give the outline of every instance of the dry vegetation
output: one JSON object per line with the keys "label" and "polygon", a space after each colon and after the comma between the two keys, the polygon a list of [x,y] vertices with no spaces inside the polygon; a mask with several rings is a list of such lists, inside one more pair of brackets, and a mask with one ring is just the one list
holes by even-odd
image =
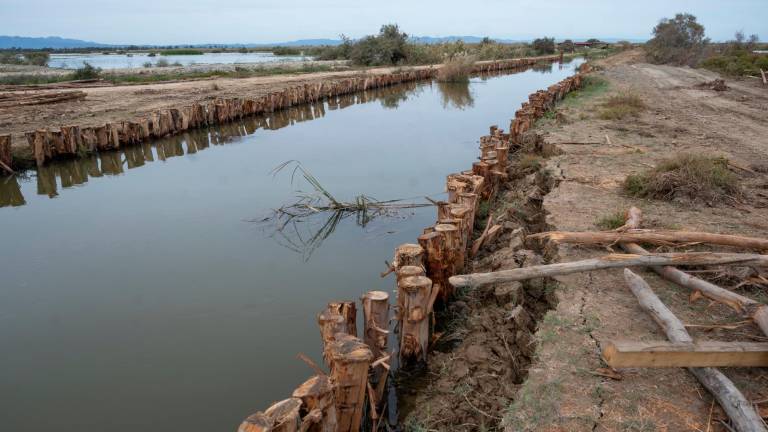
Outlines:
{"label": "dry vegetation", "polygon": [[670,159],[664,160],[654,168],[644,173],[629,175],[624,182],[624,189],[630,196],[669,200],[684,198],[694,201],[701,201],[711,204],[719,202],[732,202],[740,197],[741,191],[738,178],[728,168],[728,160],[720,157],[709,157],[690,154],[680,154]]}
{"label": "dry vegetation", "polygon": [[609,97],[602,105],[602,108],[599,114],[599,118],[606,120],[620,120],[632,116],[636,116],[647,107],[641,98],[636,94],[628,91],[623,93]]}
{"label": "dry vegetation", "polygon": [[450,59],[438,70],[437,79],[442,82],[460,82],[467,81],[471,72],[476,59],[472,56],[466,55],[457,55]]}

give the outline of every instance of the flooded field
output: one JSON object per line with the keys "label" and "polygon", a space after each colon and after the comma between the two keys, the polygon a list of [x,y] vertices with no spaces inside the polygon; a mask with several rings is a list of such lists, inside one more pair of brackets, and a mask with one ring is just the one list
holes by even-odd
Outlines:
{"label": "flooded field", "polygon": [[55,424],[60,431],[219,431],[234,430],[244,417],[287,395],[313,372],[295,356],[302,351],[320,364],[320,340],[315,315],[331,299],[356,299],[370,289],[393,291],[394,280],[378,278],[396,245],[414,240],[424,227],[434,222],[435,208],[413,209],[359,225],[354,216],[337,222],[328,236],[313,237],[328,220],[309,220],[279,234],[272,224],[256,222],[309,186],[300,182],[291,185],[289,173],[269,174],[274,167],[288,160],[298,160],[337,197],[348,199],[362,193],[381,199],[441,197],[446,174],[466,168],[477,155],[478,138],[494,123],[507,130],[510,118],[529,93],[548,86],[573,73],[579,61],[514,74],[472,79],[469,84],[413,83],[340,98],[178,136],[161,141],[75,161],[61,161],[21,177],[0,178],[0,219],[4,234],[0,296],[0,407],[0,424],[12,431],[37,431]]}
{"label": "flooded field", "polygon": [[244,53],[230,52],[216,53],[208,52],[198,55],[171,55],[165,56],[161,55],[151,56],[147,53],[118,54],[52,54],[48,63],[48,67],[70,69],[81,68],[86,62],[95,67],[106,69],[140,68],[148,62],[155,66],[160,59],[173,63],[179,62],[182,66],[197,64],[232,64],[265,63],[311,60],[311,57],[303,56],[276,56],[270,52],[256,52]]}

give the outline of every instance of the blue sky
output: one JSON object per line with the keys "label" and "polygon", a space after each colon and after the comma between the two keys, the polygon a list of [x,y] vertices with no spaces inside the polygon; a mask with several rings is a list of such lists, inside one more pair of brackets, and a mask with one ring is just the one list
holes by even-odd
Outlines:
{"label": "blue sky", "polygon": [[58,36],[110,43],[163,44],[206,43],[262,43],[311,38],[336,38],[341,32],[353,38],[378,31],[380,24],[394,22],[410,34],[423,36],[471,35],[513,39],[525,39],[545,35],[575,38],[601,37],[646,38],[659,19],[683,11],[693,13],[706,28],[708,36],[715,40],[728,40],[736,30],[760,34],[763,40],[768,39],[768,0],[648,0],[636,1],[582,0],[500,0],[478,1],[426,0],[175,0],[0,0],[1,34],[25,36]]}

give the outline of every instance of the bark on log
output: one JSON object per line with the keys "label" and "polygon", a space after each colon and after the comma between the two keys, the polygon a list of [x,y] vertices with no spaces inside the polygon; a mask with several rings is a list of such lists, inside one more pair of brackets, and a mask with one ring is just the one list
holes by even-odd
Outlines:
{"label": "bark on log", "polygon": [[[727,414],[737,431],[746,432],[767,432],[762,420],[757,414],[750,403],[727,377],[716,368],[687,368],[715,398]],[[671,342],[691,344],[693,340],[686,330],[682,322],[663,304],[644,280],[630,270],[625,268],[625,279],[631,290],[638,299],[642,308],[651,316],[663,330]]]}
{"label": "bark on log", "polygon": [[367,345],[357,338],[343,333],[335,335],[335,340],[329,344],[326,351],[331,362],[331,379],[334,384],[334,397],[336,404],[338,419],[338,432],[357,432],[360,428],[367,387],[368,371],[373,355]]}
{"label": "bark on log", "polygon": [[334,314],[342,315],[346,323],[346,331],[343,332],[357,337],[356,305],[354,301],[343,301],[341,302],[332,302],[328,304],[328,309],[333,311]]}
{"label": "bark on log", "polygon": [[316,375],[309,379],[295,390],[292,396],[301,400],[305,411],[309,413],[315,411],[319,412],[319,419],[312,419],[311,424],[304,429],[304,422],[305,424],[307,415],[302,423],[302,429],[312,432],[335,432],[338,426],[337,417],[337,413],[334,398],[333,385],[328,377],[323,375]]}
{"label": "bark on log", "polygon": [[406,277],[398,282],[398,301],[399,307],[398,314],[400,329],[400,356],[401,360],[415,359],[426,360],[429,337],[429,305],[432,294],[433,283],[425,276]]}
{"label": "bark on log", "polygon": [[424,251],[422,247],[417,244],[403,244],[396,248],[392,264],[396,271],[399,267],[406,266],[424,266]]}
{"label": "bark on log", "polygon": [[475,287],[493,283],[525,280],[534,278],[549,277],[586,271],[614,268],[644,266],[693,265],[712,265],[735,264],[762,266],[768,266],[768,256],[756,254],[694,252],[692,253],[668,253],[643,255],[631,254],[612,254],[597,258],[565,263],[561,263],[528,267],[488,273],[480,273],[452,276],[448,281],[455,287]]}
{"label": "bark on log", "polygon": [[[337,334],[343,333],[350,334],[351,330],[349,326],[350,323],[348,307],[345,314],[340,306],[344,303],[330,303],[317,317],[323,345],[326,348],[334,341]],[[325,354],[326,352],[324,348],[324,360],[330,367],[330,359]]]}
{"label": "bark on log", "polygon": [[595,244],[612,244],[620,242],[646,243],[658,245],[674,245],[682,243],[700,243],[736,247],[761,251],[768,251],[768,240],[764,239],[731,235],[700,232],[629,229],[623,232],[573,232],[555,231],[539,233],[527,236],[533,239],[547,239],[556,243]]}
{"label": "bark on log", "polygon": [[299,431],[300,425],[300,410],[302,403],[301,399],[293,398],[289,398],[274,404],[264,412],[259,412],[248,417],[238,428],[238,432],[295,432]]}
{"label": "bark on log", "polygon": [[[671,266],[651,267],[650,269],[662,277],[679,285],[700,293],[705,297],[723,304],[733,309],[737,312],[748,314],[765,335],[768,336],[768,306],[755,301],[751,299],[720,287],[716,285],[688,274]],[[627,213],[627,221],[624,226],[630,229],[635,229],[640,227],[642,216],[641,210],[632,206]],[[640,255],[647,255],[648,251],[635,243],[620,243],[621,247],[629,253]]]}

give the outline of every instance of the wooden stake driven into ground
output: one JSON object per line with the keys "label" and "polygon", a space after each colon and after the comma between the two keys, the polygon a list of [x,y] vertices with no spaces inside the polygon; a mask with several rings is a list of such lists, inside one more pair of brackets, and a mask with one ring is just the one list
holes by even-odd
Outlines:
{"label": "wooden stake driven into ground", "polygon": [[[717,369],[713,368],[687,368],[715,398],[729,417],[738,432],[767,432],[765,425],[750,403],[728,378]],[[682,322],[663,304],[644,280],[630,270],[625,268],[625,280],[642,307],[662,329],[671,342],[683,344],[692,344],[693,340],[686,330]]]}
{"label": "wooden stake driven into ground", "polygon": [[643,255],[631,254],[612,254],[597,258],[571,262],[543,265],[486,273],[480,273],[452,276],[448,281],[455,287],[475,287],[493,283],[518,281],[536,278],[547,277],[602,269],[643,266],[696,265],[712,265],[735,264],[763,266],[768,266],[768,256],[756,254],[694,252],[692,253],[668,253]]}
{"label": "wooden stake driven into ground", "polygon": [[274,404],[264,412],[258,412],[248,417],[238,428],[238,432],[299,432],[301,423],[300,410],[302,403],[301,399],[295,398],[289,398]]}
{"label": "wooden stake driven into ground", "polygon": [[301,431],[305,430],[313,432],[335,432],[337,427],[337,413],[334,401],[333,385],[328,377],[324,375],[318,375],[312,377],[300,386],[294,391],[292,396],[301,400],[303,404],[303,408],[307,413],[302,422]]}
{"label": "wooden stake driven into ground", "polygon": [[[368,291],[361,299],[363,309],[364,321],[364,327],[363,340],[370,348],[374,359],[378,360],[386,355],[389,323],[389,293],[382,291]],[[386,372],[381,366],[373,371],[376,379]],[[411,268],[419,269],[417,266]]]}
{"label": "wooden stake driven into ground", "polygon": [[762,251],[768,251],[768,240],[764,239],[722,234],[716,234],[701,232],[675,231],[645,230],[632,229],[622,232],[572,232],[556,231],[539,233],[527,236],[528,238],[539,239],[547,239],[559,243],[590,244],[601,244],[608,245],[620,242],[644,243],[660,245],[674,245],[684,243],[699,243],[737,247]]}
{"label": "wooden stake driven into ground", "polygon": [[603,349],[603,357],[609,366],[616,368],[635,368],[642,367],[646,368],[687,367],[768,367],[768,343],[738,342],[713,342],[705,341],[693,343],[646,342],[626,341],[608,342]]}
{"label": "wooden stake driven into ground", "polygon": [[356,432],[360,429],[362,416],[365,406],[365,398],[367,387],[369,366],[373,358],[371,351],[366,344],[356,337],[347,334],[339,333],[326,348],[327,355],[331,362],[331,380],[334,384],[334,397],[336,405],[338,418],[338,432]]}
{"label": "wooden stake driven into ground", "polygon": [[398,280],[398,314],[400,329],[400,359],[411,359],[426,360],[429,337],[429,322],[428,318],[431,311],[431,301],[433,301],[433,285],[429,278],[422,276],[412,276]]}
{"label": "wooden stake driven into ground", "polygon": [[[671,266],[649,268],[664,278],[684,287],[691,289],[695,293],[699,293],[705,297],[723,304],[733,309],[739,313],[745,313],[750,316],[763,333],[768,337],[768,306],[690,275]],[[642,210],[632,206],[627,213],[627,220],[624,227],[630,229],[639,228],[642,220]],[[620,243],[620,246],[628,252],[639,255],[646,255],[650,253],[636,243]]]}

